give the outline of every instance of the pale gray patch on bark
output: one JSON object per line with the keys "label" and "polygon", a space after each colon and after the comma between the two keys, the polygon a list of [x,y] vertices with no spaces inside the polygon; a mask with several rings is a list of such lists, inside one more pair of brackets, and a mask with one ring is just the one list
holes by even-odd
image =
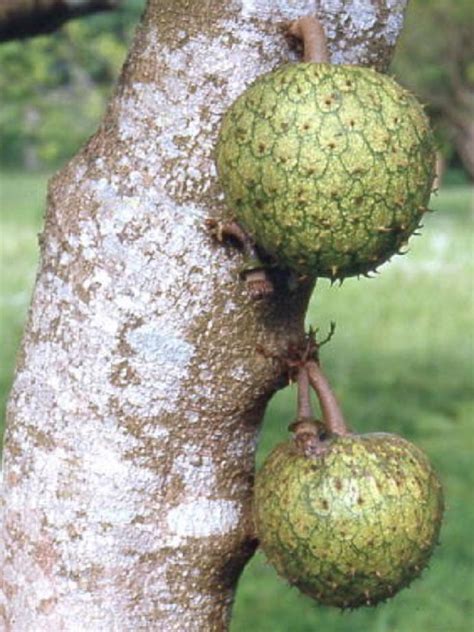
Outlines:
{"label": "pale gray patch on bark", "polygon": [[[237,251],[215,244],[203,226],[206,216],[222,217],[227,213],[216,181],[213,154],[221,113],[254,77],[293,57],[280,25],[311,9],[309,2],[201,2],[184,0],[174,3],[150,2],[118,88],[99,130],[79,155],[51,182],[39,274],[9,406],[3,477],[0,618],[6,630],[67,630],[72,632],[114,630],[225,631],[237,579],[253,549],[251,507],[255,443],[265,403],[282,381],[281,365],[256,352],[257,343],[280,354],[303,334],[304,312],[312,285],[306,284],[293,294],[279,288],[274,298],[252,303],[238,274],[242,259]],[[376,40],[381,60],[391,45],[372,22],[363,37]],[[355,3],[348,3],[336,19],[328,8],[326,20],[336,25],[362,20],[349,10]],[[342,48],[348,62],[367,61],[361,47]]]}
{"label": "pale gray patch on bark", "polygon": [[402,27],[407,0],[369,0],[362,2],[358,0],[315,0],[316,12],[323,22],[329,42],[332,62],[342,64],[359,64],[370,65],[381,71],[386,69],[390,60],[398,36]]}

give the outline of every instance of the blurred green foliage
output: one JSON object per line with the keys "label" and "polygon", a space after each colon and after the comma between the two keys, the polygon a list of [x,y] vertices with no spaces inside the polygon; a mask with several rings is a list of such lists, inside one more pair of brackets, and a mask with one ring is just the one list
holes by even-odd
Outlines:
{"label": "blurred green foliage", "polygon": [[474,40],[472,33],[474,26],[474,3],[470,0],[409,0],[406,22],[399,41],[393,69],[402,77],[404,82],[413,87],[421,97],[433,95],[435,107],[439,101],[451,98],[452,82],[456,80],[467,86],[474,87]]}
{"label": "blurred green foliage", "polygon": [[30,169],[58,165],[71,157],[96,128],[124,60],[136,24],[144,4],[144,0],[126,0],[122,9],[69,22],[56,33],[20,41],[8,42],[0,46],[0,95],[0,164],[7,167],[22,166]]}
{"label": "blurred green foliage", "polygon": [[[122,65],[145,0],[125,0],[119,10],[71,21],[56,33],[27,40],[9,42],[0,46],[0,95],[0,165],[4,167],[55,168],[76,153],[77,149],[95,130]],[[474,3],[469,0],[410,0],[405,29],[398,47],[393,70],[401,82],[407,85],[429,104],[429,111],[436,124],[443,152],[451,162],[460,161],[455,142],[466,134],[456,134],[450,121],[446,104],[452,105],[454,92],[452,86],[453,77],[457,77],[468,91],[472,88],[474,77],[474,39],[470,31],[474,28]]]}
{"label": "blurred green foliage", "polygon": [[474,115],[474,1],[467,0],[411,0],[408,6],[406,23],[399,41],[392,68],[399,80],[414,91],[426,104],[439,138],[441,149],[447,161],[461,159],[473,179],[474,157],[472,122]]}

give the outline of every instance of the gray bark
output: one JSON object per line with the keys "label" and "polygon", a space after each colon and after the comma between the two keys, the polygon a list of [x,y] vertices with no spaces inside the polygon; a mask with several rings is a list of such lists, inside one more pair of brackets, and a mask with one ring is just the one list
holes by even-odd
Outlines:
{"label": "gray bark", "polygon": [[0,42],[15,39],[29,37],[52,32],[58,28],[66,21],[89,14],[117,8],[120,0],[1,0],[0,9]]}
{"label": "gray bark", "polygon": [[[289,20],[315,11],[315,3],[304,0],[150,1],[116,91],[99,130],[84,149],[50,183],[40,268],[9,405],[4,457],[0,617],[4,629],[17,632],[63,630],[74,632],[148,630],[209,632],[226,630],[238,576],[254,549],[251,509],[255,443],[266,401],[284,381],[280,364],[258,353],[257,344],[277,354],[302,337],[304,313],[312,287],[310,282],[291,293],[283,286],[263,302],[252,302],[239,278],[240,252],[215,244],[204,227],[204,219],[227,214],[215,176],[213,150],[220,118],[227,105],[259,74],[292,57],[281,26]],[[335,62],[386,64],[402,22],[404,1],[388,0],[382,7],[350,0],[319,3]]]}

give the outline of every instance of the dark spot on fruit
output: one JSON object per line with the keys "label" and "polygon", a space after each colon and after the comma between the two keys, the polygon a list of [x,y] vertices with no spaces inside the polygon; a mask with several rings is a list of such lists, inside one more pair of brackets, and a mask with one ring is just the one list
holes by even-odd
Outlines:
{"label": "dark spot on fruit", "polygon": [[305,130],[309,130],[310,129],[310,125],[307,123],[306,122],[303,126],[304,131]]}
{"label": "dark spot on fruit", "polygon": [[330,149],[334,149],[336,147],[335,143],[331,142],[332,143],[328,143],[330,144],[328,145]]}
{"label": "dark spot on fruit", "polygon": [[332,104],[332,100],[328,98],[329,99],[325,99],[324,103],[327,105],[331,105]]}
{"label": "dark spot on fruit", "polygon": [[342,488],[342,484],[340,480],[341,479],[336,479],[335,482],[335,487],[339,492]]}
{"label": "dark spot on fruit", "polygon": [[261,154],[262,153],[265,151],[266,147],[263,143],[260,143],[258,146],[258,150]]}
{"label": "dark spot on fruit", "polygon": [[323,508],[323,509],[327,510],[329,506],[327,501],[325,500],[323,500],[321,504]]}
{"label": "dark spot on fruit", "polygon": [[398,123],[399,120],[398,117],[394,117],[393,121],[395,122],[393,123]]}
{"label": "dark spot on fruit", "polygon": [[357,503],[360,505],[364,504],[364,502],[365,502],[363,498],[359,496],[357,500]]}
{"label": "dark spot on fruit", "polygon": [[302,92],[302,91],[301,87],[298,86],[296,91],[297,91],[298,94],[301,94]]}

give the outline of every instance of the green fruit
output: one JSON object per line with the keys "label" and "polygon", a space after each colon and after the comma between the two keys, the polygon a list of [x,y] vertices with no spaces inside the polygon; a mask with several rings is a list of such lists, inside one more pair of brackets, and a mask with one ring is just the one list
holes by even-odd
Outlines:
{"label": "green fruit", "polygon": [[234,102],[223,119],[217,149],[217,170],[226,198],[237,219],[261,247],[276,259],[279,264],[305,274],[338,278],[365,273],[374,269],[397,251],[418,226],[429,200],[434,174],[435,157],[434,142],[427,118],[416,99],[389,77],[367,68],[316,63],[299,63],[286,65],[260,77]]}
{"label": "green fruit", "polygon": [[308,454],[295,439],[278,445],[267,459],[256,478],[254,507],[257,536],[269,561],[283,577],[322,604],[350,608],[374,604],[392,596],[416,577],[426,565],[437,542],[443,511],[443,502],[441,485],[426,456],[414,445],[396,435],[380,433],[361,435],[333,436],[322,443],[322,451],[318,454]]}

